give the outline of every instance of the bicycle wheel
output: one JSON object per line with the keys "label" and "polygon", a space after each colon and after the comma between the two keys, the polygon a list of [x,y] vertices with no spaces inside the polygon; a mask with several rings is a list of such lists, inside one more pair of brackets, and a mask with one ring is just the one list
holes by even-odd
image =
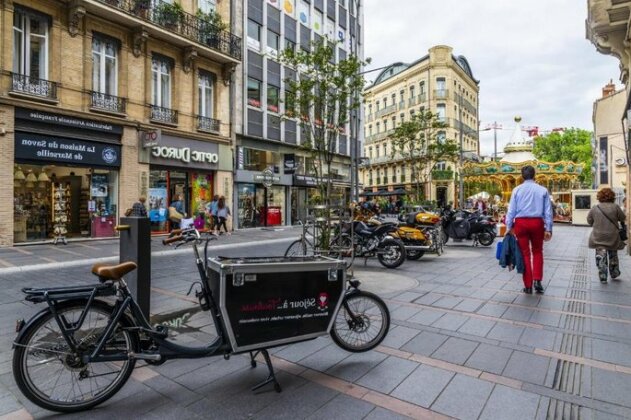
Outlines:
{"label": "bicycle wheel", "polygon": [[336,344],[343,349],[350,352],[363,352],[371,350],[380,344],[387,334],[390,324],[390,316],[389,311],[384,301],[374,294],[363,291],[358,291],[350,295],[344,297],[344,301],[336,317],[331,333],[331,337]]}
{"label": "bicycle wheel", "polygon": [[[45,409],[60,412],[76,412],[91,408],[109,399],[125,384],[134,369],[135,359],[118,362],[85,363],[81,361],[81,355],[92,352],[108,323],[113,307],[101,302],[94,302],[88,311],[81,327],[76,331],[69,333],[80,346],[77,354],[72,353],[64,338],[52,312],[47,313],[27,329],[15,347],[13,358],[13,372],[16,383],[24,395],[35,404]],[[112,354],[124,352],[136,352],[139,347],[137,334],[124,329],[131,326],[131,322],[123,316],[101,354]],[[85,307],[86,301],[69,301],[59,305],[57,312],[65,323],[74,323],[79,319]]]}
{"label": "bicycle wheel", "polygon": [[314,249],[310,244],[305,241],[299,239],[291,243],[284,255],[285,257],[302,256],[314,256]]}

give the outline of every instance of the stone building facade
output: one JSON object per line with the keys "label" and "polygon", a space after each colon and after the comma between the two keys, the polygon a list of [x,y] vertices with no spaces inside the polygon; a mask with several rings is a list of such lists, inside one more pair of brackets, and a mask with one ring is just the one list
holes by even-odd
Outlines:
{"label": "stone building facade", "polygon": [[[433,46],[427,55],[412,63],[394,63],[380,73],[373,84],[365,90],[364,153],[365,158],[360,177],[364,186],[364,192],[392,191],[398,189],[411,189],[413,184],[409,163],[392,157],[392,145],[389,137],[402,122],[408,120],[416,112],[429,109],[447,125],[438,135],[458,142],[461,126],[463,133],[463,149],[467,155],[479,155],[479,81],[474,78],[470,65],[464,56],[455,56],[450,46]],[[456,202],[455,174],[457,170],[452,163],[437,162],[426,185],[425,198],[443,203]],[[462,106],[462,122],[459,114]]]}
{"label": "stone building facade", "polygon": [[[73,1],[5,0],[0,3],[0,32],[4,41],[0,64],[0,173],[4,183],[0,188],[0,246],[48,240],[59,235],[71,237],[102,237],[114,235],[113,227],[120,216],[142,195],[147,196],[153,232],[166,232],[174,224],[169,221],[169,207],[179,194],[186,215],[196,215],[213,194],[225,195],[230,203],[232,195],[232,144],[230,95],[234,72],[241,60],[241,39],[230,32],[234,22],[232,2],[209,0],[184,0],[180,3],[155,0],[79,0]],[[226,27],[218,26],[219,17]]]}

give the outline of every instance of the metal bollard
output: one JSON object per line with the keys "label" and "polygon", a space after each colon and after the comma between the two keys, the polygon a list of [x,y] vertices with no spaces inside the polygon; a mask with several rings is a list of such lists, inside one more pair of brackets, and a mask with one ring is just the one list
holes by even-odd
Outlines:
{"label": "metal bollard", "polygon": [[137,269],[128,274],[126,277],[129,289],[144,315],[148,320],[150,315],[151,275],[151,240],[150,219],[146,217],[120,217],[120,224],[116,228],[120,233],[120,253],[119,258],[120,262],[132,261],[137,264]]}

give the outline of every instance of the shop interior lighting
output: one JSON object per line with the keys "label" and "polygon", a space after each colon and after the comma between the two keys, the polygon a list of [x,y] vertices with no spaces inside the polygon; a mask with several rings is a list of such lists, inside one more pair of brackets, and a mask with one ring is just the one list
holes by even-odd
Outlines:
{"label": "shop interior lighting", "polygon": [[17,171],[14,174],[14,180],[22,181],[25,180],[25,176],[22,170],[18,167]]}
{"label": "shop interior lighting", "polygon": [[33,172],[31,171],[29,171],[28,175],[26,177],[26,181],[31,182],[37,182],[37,178]]}
{"label": "shop interior lighting", "polygon": [[50,180],[46,173],[43,170],[39,175],[37,179],[41,182],[49,182]]}

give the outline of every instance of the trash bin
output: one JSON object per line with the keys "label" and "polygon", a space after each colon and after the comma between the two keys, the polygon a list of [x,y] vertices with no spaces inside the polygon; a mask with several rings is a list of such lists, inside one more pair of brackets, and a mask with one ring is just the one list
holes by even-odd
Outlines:
{"label": "trash bin", "polygon": [[219,306],[233,351],[237,353],[273,347],[311,339],[328,334],[341,304],[345,288],[345,267],[342,261],[320,256],[311,257],[277,257],[209,258],[208,275],[211,290]]}

